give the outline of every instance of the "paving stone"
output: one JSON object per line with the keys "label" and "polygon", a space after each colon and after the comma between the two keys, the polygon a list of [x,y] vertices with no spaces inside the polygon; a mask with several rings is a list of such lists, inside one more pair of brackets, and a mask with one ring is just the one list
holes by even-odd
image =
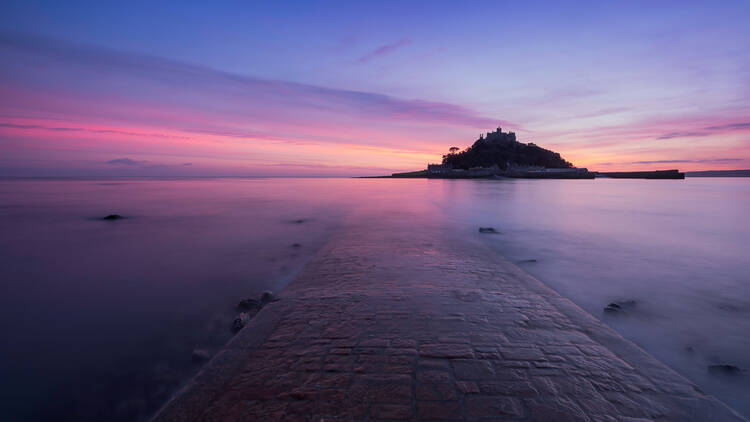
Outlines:
{"label": "paving stone", "polygon": [[467,394],[475,394],[480,392],[478,385],[472,381],[457,381],[456,384],[457,389],[462,393]]}
{"label": "paving stone", "polygon": [[417,373],[417,382],[422,383],[447,383],[451,381],[451,375],[448,371],[436,370],[422,370]]}
{"label": "paving stone", "polygon": [[411,377],[406,375],[394,374],[376,374],[368,375],[356,376],[352,384],[349,389],[350,396],[365,403],[369,402],[376,403],[410,404],[412,399]]}
{"label": "paving stone", "polygon": [[372,417],[376,419],[395,420],[402,420],[409,419],[412,415],[412,410],[411,406],[407,405],[376,404],[375,404],[372,406],[371,413]]}
{"label": "paving stone", "polygon": [[418,366],[424,368],[441,369],[448,370],[450,367],[450,361],[446,359],[440,359],[420,358],[418,361]]}
{"label": "paving stone", "polygon": [[572,399],[564,396],[546,396],[548,397],[531,398],[523,399],[526,405],[532,420],[544,421],[567,422],[587,422],[592,421],[591,417],[584,412]]}
{"label": "paving stone", "polygon": [[492,395],[504,395],[522,397],[539,395],[539,393],[530,381],[502,381],[498,382],[478,382],[479,388],[483,394]]}
{"label": "paving stone", "polygon": [[417,415],[420,420],[440,420],[463,419],[460,402],[456,401],[417,401]]}
{"label": "paving stone", "polygon": [[459,360],[452,360],[452,363],[456,379],[463,380],[472,380],[495,379],[495,372],[491,363],[483,360],[466,360],[463,359]]}
{"label": "paving stone", "polygon": [[417,345],[417,341],[413,339],[403,338],[396,338],[391,341],[391,346],[395,348],[403,348],[416,349]]}
{"label": "paving stone", "polygon": [[367,338],[369,339],[364,339],[359,342],[359,346],[363,347],[367,347],[384,348],[389,346],[390,342],[388,339],[378,338]]}
{"label": "paving stone", "polygon": [[537,360],[544,360],[546,359],[544,355],[540,349],[536,348],[530,348],[510,347],[506,346],[501,348],[500,352],[503,358],[510,360],[532,361]]}
{"label": "paving stone", "polygon": [[478,359],[494,360],[498,360],[501,358],[498,352],[495,351],[489,352],[476,351],[475,354]]}
{"label": "paving stone", "polygon": [[421,345],[419,349],[420,356],[426,357],[449,358],[474,358],[473,349],[468,344],[427,344],[425,345]]}
{"label": "paving stone", "polygon": [[459,398],[453,383],[420,383],[415,386],[415,394],[417,400],[427,400],[431,401],[444,400],[458,400]]}
{"label": "paving stone", "polygon": [[495,418],[499,417],[516,418],[520,418],[524,416],[523,406],[520,400],[517,398],[498,396],[470,396],[465,399],[467,414],[470,418]]}

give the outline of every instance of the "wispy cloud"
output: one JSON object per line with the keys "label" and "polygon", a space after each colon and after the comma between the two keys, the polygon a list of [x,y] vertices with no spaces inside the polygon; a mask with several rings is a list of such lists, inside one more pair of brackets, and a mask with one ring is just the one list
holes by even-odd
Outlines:
{"label": "wispy cloud", "polygon": [[69,131],[76,131],[83,130],[78,128],[60,127],[52,127],[40,125],[12,124],[14,123],[0,123],[0,127],[15,129],[40,129],[60,132]]}
{"label": "wispy cloud", "polygon": [[708,130],[728,130],[747,129],[745,128],[750,129],[750,122],[744,122],[740,123],[733,123],[722,125],[715,126],[711,126],[706,128]]}
{"label": "wispy cloud", "polygon": [[610,166],[624,167],[623,170],[627,170],[630,165],[646,165],[679,164],[684,164],[688,165],[693,164],[714,164],[718,165],[744,162],[749,160],[742,158],[716,158],[714,159],[681,159],[659,160],[646,160],[632,161],[610,162],[603,162],[595,163],[594,165],[599,166],[612,167]]}
{"label": "wispy cloud", "polygon": [[93,129],[81,127],[59,127],[35,124],[17,124],[0,122],[0,128],[4,128],[24,130],[41,130],[57,132],[83,132],[95,134],[113,134],[131,136],[137,136],[153,138],[187,139],[188,137],[184,136],[150,132],[140,132],[106,129]]}
{"label": "wispy cloud", "polygon": [[[91,166],[91,171],[145,171],[163,161],[172,172],[200,172],[232,167],[243,173],[248,166],[256,168],[267,162],[287,162],[314,157],[321,163],[346,163],[354,176],[357,168],[376,164],[394,171],[423,165],[434,151],[441,151],[444,145],[496,126],[498,121],[463,105],[417,98],[401,98],[382,93],[341,89],[288,81],[257,78],[153,56],[0,31],[0,132],[4,150],[30,161],[40,150],[49,155],[50,162],[26,165],[52,168],[49,163],[61,162],[54,167]],[[154,159],[147,164],[114,163],[103,165],[104,157],[124,157],[127,153]],[[377,51],[377,55],[388,54],[395,46]],[[72,156],[85,161],[71,163]]]}
{"label": "wispy cloud", "polygon": [[[724,163],[745,161],[741,158],[718,158],[716,159],[711,159],[689,160],[662,160],[640,161],[635,161],[629,163],[631,164],[658,164],[681,163]],[[605,164],[611,164],[610,162]]]}
{"label": "wispy cloud", "polygon": [[[192,113],[209,113],[237,122],[297,121],[298,125],[307,125],[311,122],[320,122],[322,113],[329,119],[336,115],[347,115],[370,121],[405,122],[413,124],[445,124],[479,128],[492,127],[496,119],[485,117],[473,110],[459,105],[420,99],[403,99],[379,93],[338,89],[286,81],[264,79],[230,73],[210,68],[147,55],[117,51],[99,47],[78,45],[42,38],[0,32],[0,59],[13,65],[4,67],[3,75],[28,82],[24,85],[32,87],[46,79],[40,67],[32,64],[41,61],[58,70],[60,88],[70,92],[90,94],[86,98],[107,95],[97,100],[108,102],[105,110],[92,110],[98,113],[115,112],[123,107],[157,108],[163,115],[165,106],[170,106],[171,119],[185,111]],[[387,54],[404,45],[410,40],[401,40],[395,43],[380,47],[360,60],[366,60]],[[211,120],[212,114],[198,119],[185,119],[179,125],[199,132],[198,121]],[[151,115],[149,123],[159,123],[151,110],[142,111],[143,116]],[[138,110],[127,110],[130,116]],[[232,131],[231,124],[223,130]],[[81,110],[71,110],[80,114]],[[218,130],[213,127],[205,130]]]}
{"label": "wispy cloud", "polygon": [[708,132],[691,132],[673,132],[662,135],[657,138],[659,140],[688,137],[699,137],[708,136],[712,133]]}
{"label": "wispy cloud", "polygon": [[375,59],[389,54],[400,48],[405,46],[411,43],[411,39],[402,39],[395,42],[388,44],[383,45],[368,53],[360,57],[356,62],[359,64],[363,64]]}
{"label": "wispy cloud", "polygon": [[750,129],[750,122],[741,122],[739,123],[733,123],[709,126],[704,128],[692,131],[678,131],[665,134],[658,137],[657,139],[662,140],[667,139],[689,137],[701,137],[708,136],[729,131],[735,131],[739,130]]}
{"label": "wispy cloud", "polygon": [[105,162],[105,164],[115,165],[134,166],[142,165],[148,163],[145,161],[137,161],[126,157],[124,158],[113,159]]}

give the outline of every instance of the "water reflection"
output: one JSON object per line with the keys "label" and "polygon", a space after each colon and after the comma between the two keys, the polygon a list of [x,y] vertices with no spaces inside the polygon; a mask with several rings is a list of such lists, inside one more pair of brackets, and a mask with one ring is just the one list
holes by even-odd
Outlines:
{"label": "water reflection", "polygon": [[[743,247],[750,235],[745,215],[750,206],[750,182],[746,179],[689,179],[682,181],[598,180],[525,180],[489,181],[396,179],[207,179],[185,180],[0,181],[0,320],[5,334],[0,349],[0,382],[2,406],[12,418],[38,418],[55,414],[62,420],[131,420],[145,417],[192,371],[191,352],[195,346],[215,350],[230,337],[229,327],[237,299],[265,290],[278,291],[313,254],[354,214],[370,216],[354,222],[362,236],[377,236],[377,230],[440,231],[446,240],[457,237],[486,243],[550,285],[734,407],[750,415],[750,386],[746,376],[731,377],[708,373],[708,364],[729,362],[750,369],[750,295],[748,284],[750,261]],[[620,314],[604,315],[603,308],[610,302],[635,300],[635,305]],[[504,234],[479,236],[479,226],[493,226]],[[129,217],[119,221],[101,221],[96,218],[115,213]]]}

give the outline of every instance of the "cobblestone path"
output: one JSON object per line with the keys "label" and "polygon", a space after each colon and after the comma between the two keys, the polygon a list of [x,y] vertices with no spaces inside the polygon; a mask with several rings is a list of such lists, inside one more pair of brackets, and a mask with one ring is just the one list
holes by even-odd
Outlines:
{"label": "cobblestone path", "polygon": [[352,224],[333,239],[280,295],[281,299],[266,306],[154,419],[158,421],[424,421],[662,421],[740,421],[745,420],[568,300],[486,248],[482,243],[434,236],[435,227],[423,231],[390,225],[364,229]]}

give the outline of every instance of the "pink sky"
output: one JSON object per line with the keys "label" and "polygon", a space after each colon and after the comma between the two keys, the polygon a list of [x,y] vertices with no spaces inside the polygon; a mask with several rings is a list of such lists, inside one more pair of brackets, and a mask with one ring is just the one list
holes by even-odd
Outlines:
{"label": "pink sky", "polygon": [[[48,175],[341,176],[374,175],[425,168],[427,162],[438,162],[450,146],[467,147],[481,134],[499,126],[516,132],[520,140],[555,150],[577,166],[597,170],[635,170],[675,168],[690,170],[750,168],[750,79],[747,72],[748,43],[734,37],[674,31],[668,36],[695,49],[678,51],[650,36],[655,31],[647,26],[626,40],[606,31],[604,39],[586,38],[567,27],[558,50],[529,34],[499,55],[490,54],[497,41],[458,31],[446,40],[430,29],[403,29],[400,35],[330,33],[321,26],[308,48],[319,53],[315,59],[301,49],[294,59],[279,56],[279,46],[299,41],[300,34],[289,32],[259,49],[254,66],[240,66],[240,57],[233,61],[207,45],[196,46],[203,56],[192,58],[163,47],[155,52],[146,41],[136,42],[136,35],[104,33],[97,39],[72,35],[76,42],[61,37],[0,30],[0,175]],[[450,24],[445,31],[460,29]]]}

